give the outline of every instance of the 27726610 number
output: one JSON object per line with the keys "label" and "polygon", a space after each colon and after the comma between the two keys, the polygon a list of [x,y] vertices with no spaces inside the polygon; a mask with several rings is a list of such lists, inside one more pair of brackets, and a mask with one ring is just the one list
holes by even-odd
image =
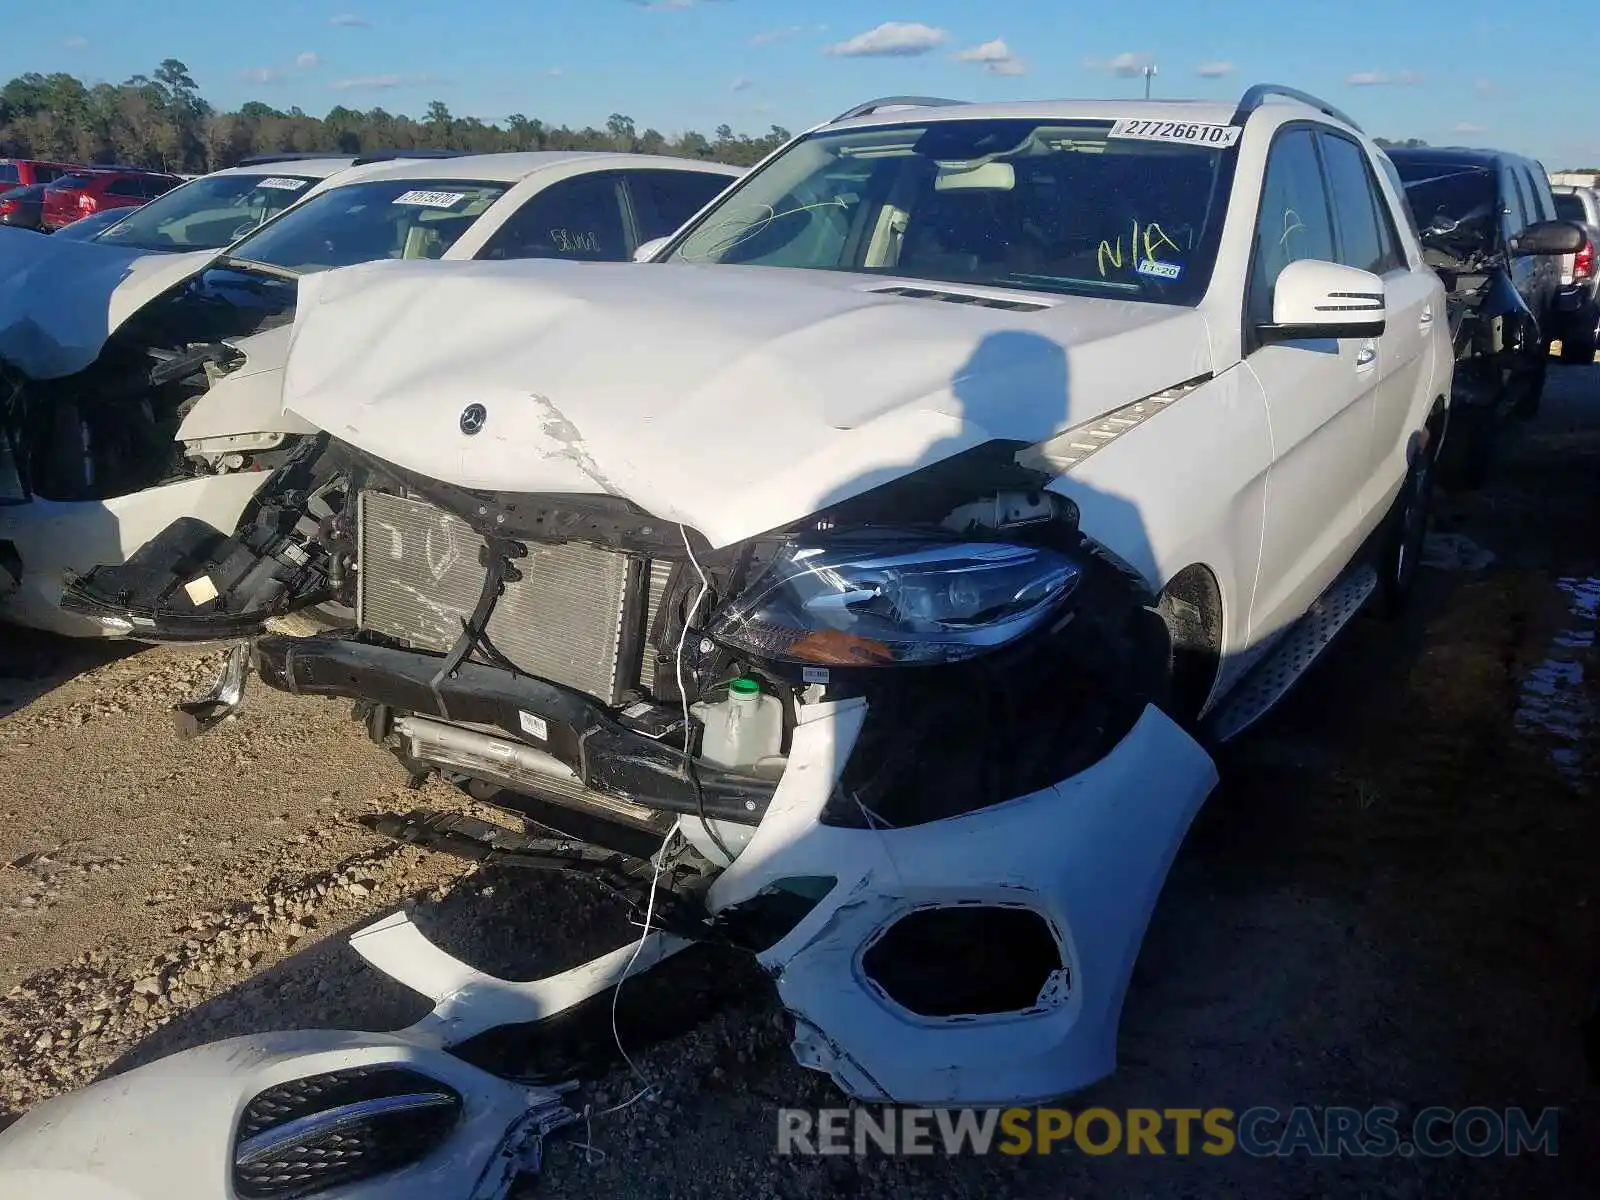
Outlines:
{"label": "27726610 number", "polygon": [[1117,139],[1156,141],[1221,149],[1234,145],[1242,131],[1239,126],[1212,124],[1129,119],[1122,119],[1115,122],[1108,136]]}

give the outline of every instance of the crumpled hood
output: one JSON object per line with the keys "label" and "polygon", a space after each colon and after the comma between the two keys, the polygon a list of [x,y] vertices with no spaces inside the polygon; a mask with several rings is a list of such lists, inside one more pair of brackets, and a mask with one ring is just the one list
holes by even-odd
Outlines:
{"label": "crumpled hood", "polygon": [[950,286],[949,291],[1041,306],[1022,311],[885,294],[885,288],[938,288],[924,281],[844,273],[724,266],[435,261],[371,263],[302,279],[283,393],[284,407],[343,440],[394,464],[465,487],[512,492],[607,492],[627,498],[657,517],[691,525],[719,547],[771,529],[986,441],[1005,439],[1027,444],[1211,369],[1206,324],[1194,310],[1138,302],[1049,296]]}
{"label": "crumpled hood", "polygon": [[147,252],[97,243],[44,236],[28,230],[0,227],[0,358],[36,381],[62,377],[84,370],[97,358],[107,338],[143,305],[207,265],[220,250],[175,254]]}
{"label": "crumpled hood", "polygon": [[177,440],[185,443],[204,439],[266,433],[313,434],[316,427],[282,408],[283,371],[293,329],[286,324],[254,334],[225,341],[246,356],[243,364],[217,379],[195,403],[178,430]]}

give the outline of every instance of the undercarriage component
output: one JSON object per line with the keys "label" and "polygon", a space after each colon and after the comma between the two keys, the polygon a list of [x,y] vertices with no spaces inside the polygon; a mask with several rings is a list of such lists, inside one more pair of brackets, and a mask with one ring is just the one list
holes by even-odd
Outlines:
{"label": "undercarriage component", "polygon": [[595,700],[555,685],[468,660],[440,679],[440,656],[369,644],[355,638],[335,635],[299,639],[268,635],[257,642],[258,674],[269,685],[289,692],[363,700],[405,713],[414,713],[496,729],[563,762],[587,788],[641,806],[673,813],[707,816],[744,825],[760,823],[773,794],[773,781],[701,765],[693,778],[684,770],[683,752],[618,724]]}
{"label": "undercarriage component", "polygon": [[176,704],[173,713],[176,732],[180,738],[192,738],[213,728],[237,710],[242,704],[249,667],[249,644],[241,641],[230,650],[217,679],[209,690],[199,697]]}

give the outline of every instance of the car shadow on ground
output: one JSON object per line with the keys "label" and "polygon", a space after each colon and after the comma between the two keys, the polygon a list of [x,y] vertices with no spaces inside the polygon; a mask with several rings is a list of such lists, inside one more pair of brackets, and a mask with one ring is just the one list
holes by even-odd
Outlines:
{"label": "car shadow on ground", "polygon": [[0,623],[0,718],[25,707],[81,674],[137,653],[144,648],[141,644],[122,640],[72,638]]}

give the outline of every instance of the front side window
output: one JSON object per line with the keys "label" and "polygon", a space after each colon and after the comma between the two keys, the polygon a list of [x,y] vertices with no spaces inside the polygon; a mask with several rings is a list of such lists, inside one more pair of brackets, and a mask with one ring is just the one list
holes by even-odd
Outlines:
{"label": "front side window", "polygon": [[1278,135],[1269,154],[1258,215],[1247,304],[1249,324],[1257,327],[1272,323],[1274,289],[1279,275],[1290,263],[1305,260],[1334,261],[1333,227],[1314,139],[1310,129],[1295,128]]}
{"label": "front side window", "polygon": [[356,183],[330,189],[289,210],[274,221],[234,244],[228,257],[295,274],[304,274],[384,259],[440,258],[511,185],[504,182],[466,181],[435,179],[387,179]]}
{"label": "front side window", "polygon": [[20,182],[20,170],[15,164],[9,163],[0,163],[0,182]]}
{"label": "front side window", "polygon": [[318,182],[313,177],[265,174],[210,176],[171,190],[96,238],[101,242],[151,251],[186,251],[216,249],[232,243],[297,200]]}
{"label": "front side window", "polygon": [[1588,219],[1581,198],[1574,194],[1558,194],[1554,197],[1556,216],[1561,220],[1585,223]]}
{"label": "front side window", "polygon": [[142,180],[137,179],[125,178],[115,180],[109,184],[105,190],[108,195],[123,197],[144,197],[145,191]]}
{"label": "front side window", "polygon": [[582,175],[555,182],[528,199],[488,240],[476,257],[483,259],[555,258],[584,261],[624,261],[630,254],[623,223],[619,173],[605,172]]}
{"label": "front side window", "polygon": [[1386,203],[1379,193],[1364,150],[1353,141],[1337,135],[1323,134],[1321,140],[1338,241],[1338,262],[1381,276],[1406,265],[1397,248],[1397,241]]}
{"label": "front side window", "polygon": [[1112,136],[1111,121],[953,120],[814,133],[730,189],[673,247],[668,260],[874,273],[895,277],[1175,304],[1197,304],[1212,272],[1234,157],[1232,148]]}

